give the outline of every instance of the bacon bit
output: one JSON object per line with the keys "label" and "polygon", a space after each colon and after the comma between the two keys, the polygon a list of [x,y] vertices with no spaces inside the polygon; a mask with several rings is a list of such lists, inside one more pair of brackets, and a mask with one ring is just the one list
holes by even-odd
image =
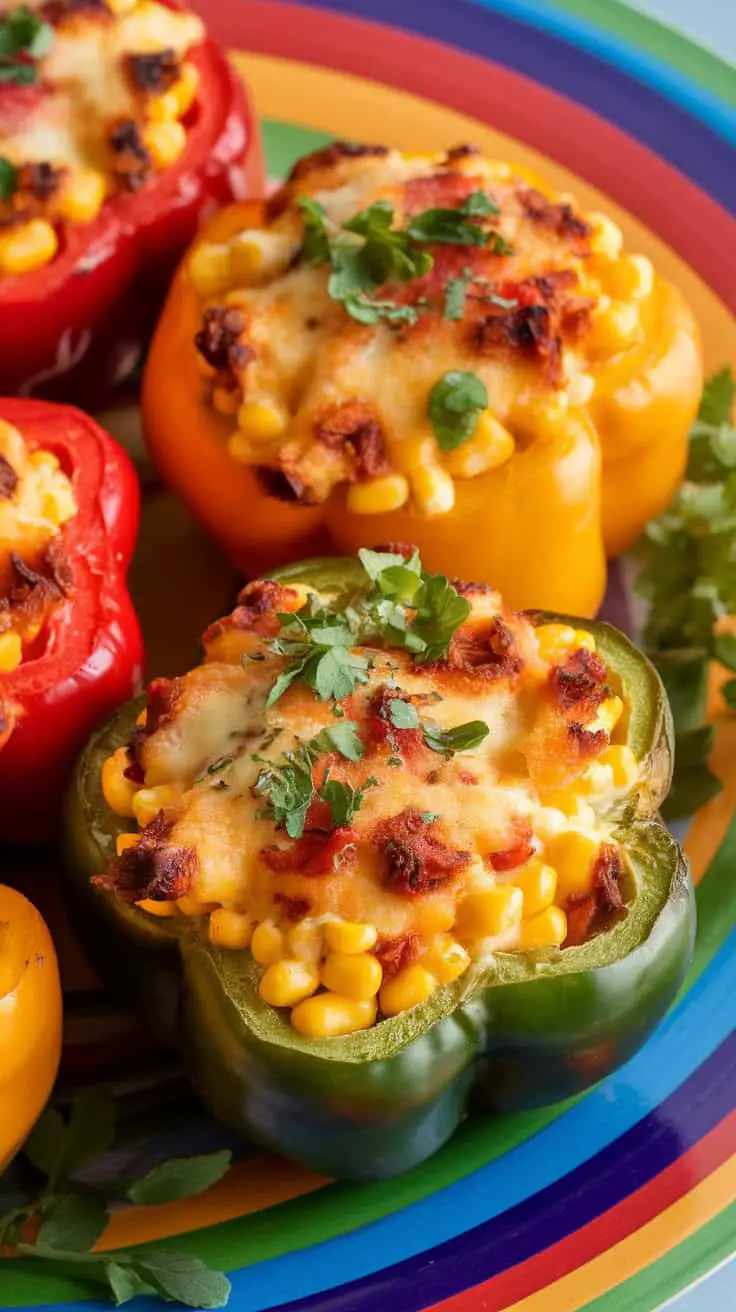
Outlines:
{"label": "bacon bit", "polygon": [[562,665],[555,666],[549,671],[547,683],[553,700],[563,713],[574,709],[577,720],[593,715],[607,694],[605,681],[607,673],[605,664],[598,654],[585,648],[581,648],[571,654]]}
{"label": "bacon bit", "polygon": [[320,832],[307,832],[286,848],[270,847],[261,849],[260,856],[267,868],[275,873],[299,873],[306,876],[320,876],[333,873],[337,867],[344,865],[352,854],[358,835],[353,827],[343,826],[327,834]]}
{"label": "bacon bit", "polygon": [[610,914],[620,911],[625,906],[620,884],[622,873],[622,862],[617,848],[611,844],[603,844],[600,849],[594,866],[593,883],[599,908]]}
{"label": "bacon bit", "polygon": [[467,158],[479,156],[481,152],[479,148],[471,144],[461,144],[448,149],[445,155],[445,163],[450,165]]}
{"label": "bacon bit", "polygon": [[383,968],[384,977],[392,977],[402,969],[416,960],[419,956],[420,942],[419,935],[411,932],[398,937],[381,939],[373,952]]}
{"label": "bacon bit", "polygon": [[465,785],[477,785],[480,781],[477,776],[466,770],[459,770],[457,775],[458,781]]}
{"label": "bacon bit", "polygon": [[383,820],[375,827],[374,840],[382,849],[387,862],[386,881],[389,886],[409,896],[417,896],[446,884],[470,863],[471,853],[453,849],[437,835],[442,832],[436,822],[427,823],[419,810],[407,809],[396,816]]}
{"label": "bacon bit", "polygon": [[531,824],[526,819],[516,820],[514,825],[516,841],[508,848],[489,853],[485,858],[486,863],[496,872],[505,872],[522,866],[531,859],[534,852]]}
{"label": "bacon bit", "polygon": [[182,678],[176,677],[172,679],[160,678],[151,681],[147,691],[147,698],[145,732],[147,736],[152,734],[172,720],[177,703],[182,695],[184,684]]}
{"label": "bacon bit", "polygon": [[389,152],[387,146],[361,144],[342,141],[335,141],[325,147],[318,149],[297,161],[288,174],[287,183],[301,182],[313,172],[329,169],[344,159],[356,159],[370,157],[378,158],[386,156]]}
{"label": "bacon bit", "polygon": [[458,579],[452,579],[451,582],[458,594],[465,597],[472,596],[488,595],[494,592],[493,587],[486,583],[480,582],[466,581]]}
{"label": "bacon bit", "polygon": [[106,874],[92,878],[92,883],[106,891],[116,893],[129,903],[144,900],[167,901],[175,900],[189,893],[199,870],[198,856],[194,849],[168,846],[165,841],[172,827],[161,810],[143,831],[139,843],[127,849],[112,861]]}
{"label": "bacon bit", "polygon": [[180,72],[180,64],[175,51],[168,48],[159,51],[139,53],[128,53],[126,59],[126,70],[134,88],[148,94],[157,94],[168,90],[176,82]]}
{"label": "bacon bit", "polygon": [[258,466],[254,468],[254,472],[262,488],[269,496],[286,503],[306,506],[318,503],[310,489],[294,468],[282,466],[281,468],[275,468],[268,466]]}
{"label": "bacon bit", "polygon": [[241,311],[235,307],[223,306],[213,306],[205,311],[202,329],[195,334],[194,341],[195,347],[210,366],[231,375],[237,370],[241,369],[257,355],[252,348],[239,340],[246,327],[246,321]]}
{"label": "bacon bit", "polygon": [[298,922],[305,918],[309,913],[311,909],[311,903],[304,898],[294,897],[278,892],[274,896],[274,901],[283,907],[286,919],[293,922]]}
{"label": "bacon bit", "polygon": [[371,746],[387,746],[391,753],[400,756],[407,762],[414,760],[427,751],[422,730],[418,728],[397,728],[393,723],[390,712],[391,703],[395,700],[406,700],[399,689],[394,690],[383,685],[375,691],[368,705],[368,736]]}
{"label": "bacon bit", "polygon": [[0,453],[0,499],[9,499],[13,496],[19,481],[18,475],[11,464],[5,456]]}
{"label": "bacon bit", "polygon": [[346,454],[346,447],[352,448],[352,477],[358,481],[365,481],[386,473],[389,469],[382,427],[371,404],[355,398],[328,407],[314,423],[314,432],[317,439],[330,450]]}
{"label": "bacon bit", "polygon": [[104,0],[51,0],[42,6],[41,13],[45,21],[55,25],[60,25],[68,18],[73,18],[79,14],[88,14],[111,22],[113,16],[111,11]]}
{"label": "bacon bit", "polygon": [[49,612],[73,591],[71,573],[64,556],[61,544],[53,540],[46,548],[37,563],[37,568],[33,568],[13,551],[9,557],[12,573],[12,580],[6,595],[0,599],[0,632],[4,632],[12,624],[26,639],[35,636]]}
{"label": "bacon bit", "polygon": [[600,931],[611,917],[620,914],[625,905],[620,883],[622,872],[622,862],[617,848],[611,844],[605,844],[601,847],[594,866],[592,891],[584,897],[570,902],[567,907],[567,935],[564,946],[576,946],[585,942],[596,932]]}
{"label": "bacon bit", "polygon": [[395,554],[401,556],[406,560],[410,559],[418,550],[417,545],[391,541],[374,545],[370,549],[376,552]]}
{"label": "bacon bit", "polygon": [[293,612],[298,608],[299,594],[293,589],[270,580],[255,580],[242,589],[237,598],[238,603],[232,613],[210,625],[202,637],[205,646],[221,634],[232,630],[249,631],[265,637],[273,637],[280,631],[281,623],[278,619],[278,612]]}
{"label": "bacon bit", "polygon": [[597,754],[607,746],[609,739],[605,730],[589,731],[581,723],[573,722],[567,725],[567,738],[574,746],[578,761],[584,760]]}
{"label": "bacon bit", "polygon": [[129,763],[123,772],[124,777],[142,786],[145,782],[145,774],[139,758],[140,749],[146,737],[146,729],[144,725],[137,725],[134,729],[126,750],[127,750]]}
{"label": "bacon bit", "polygon": [[516,306],[506,309],[499,307],[484,308],[480,317],[476,314],[469,327],[471,344],[482,354],[492,355],[504,348],[536,354],[545,366],[548,381],[554,386],[562,382],[562,354],[563,336],[578,336],[588,324],[593,300],[571,297],[570,290],[578,281],[574,270],[559,270],[529,278],[521,283],[505,282],[497,290],[502,297],[515,300]]}
{"label": "bacon bit", "polygon": [[64,172],[63,168],[54,165],[48,161],[32,163],[26,163],[20,171],[18,182],[18,190],[26,191],[36,200],[42,202],[48,201],[59,189]]}
{"label": "bacon bit", "polygon": [[481,180],[453,170],[443,171],[437,173],[407,180],[403,188],[403,208],[406,216],[412,216],[434,207],[455,208],[462,204],[474,191],[484,189]]}
{"label": "bacon bit", "polygon": [[136,191],[144,185],[152,170],[152,162],[150,153],[144,144],[139,126],[132,118],[118,120],[110,129],[109,138],[110,145],[115,157],[114,172],[123,187],[130,191]]}
{"label": "bacon bit", "polygon": [[517,196],[520,204],[530,220],[553,231],[561,238],[587,239],[592,235],[592,227],[577,214],[568,202],[551,202],[540,192],[534,188],[517,190]]}
{"label": "bacon bit", "polygon": [[431,662],[425,667],[438,673],[457,673],[463,676],[472,675],[474,679],[481,678],[487,681],[518,676],[525,663],[519,652],[515,637],[511,629],[501,617],[497,616],[480,624],[466,623],[457,630],[452,639],[447,657],[435,662]]}

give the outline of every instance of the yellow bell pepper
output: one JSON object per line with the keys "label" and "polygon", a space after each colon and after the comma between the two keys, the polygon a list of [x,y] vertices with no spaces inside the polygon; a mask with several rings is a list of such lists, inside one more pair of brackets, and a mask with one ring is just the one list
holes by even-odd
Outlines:
{"label": "yellow bell pepper", "polygon": [[[658,277],[646,257],[622,254],[620,232],[604,215],[577,216],[566,201],[548,201],[535,178],[451,152],[438,162],[438,172],[360,192],[361,206],[378,196],[404,206],[405,213],[457,213],[470,187],[500,198],[499,226],[514,237],[517,206],[527,207],[518,251],[478,254],[478,245],[429,244],[435,266],[430,274],[378,288],[378,295],[409,305],[419,297],[419,323],[392,338],[380,329],[357,322],[325,294],[327,268],[316,268],[301,312],[288,289],[304,230],[299,204],[302,195],[330,196],[328,188],[358,178],[364,161],[338,144],[298,164],[282,192],[269,204],[241,204],[221,212],[203,232],[176,276],[148,358],[143,391],[144,426],[156,465],[245,573],[257,573],[278,566],[289,558],[386,542],[416,543],[427,568],[491,582],[515,608],[546,607],[591,616],[600,604],[606,577],[605,557],[620,553],[667,503],[685,468],[687,434],[697,408],[703,369],[694,317],[677,290]],[[388,459],[367,474],[343,442],[339,472],[322,481],[320,460],[325,467],[342,435],[320,446],[319,416],[305,399],[316,373],[322,405],[356,401],[378,420]],[[490,398],[471,437],[450,451],[437,437],[427,417],[426,395],[445,370],[478,370]],[[236,365],[224,367],[225,353],[194,349],[207,313],[234,314]],[[502,328],[509,336],[488,350],[469,335],[487,306],[516,307]],[[461,320],[442,311],[450,277],[465,274],[470,263],[480,282],[466,299]],[[282,449],[302,453],[312,443],[309,472],[317,482],[301,491],[303,465],[284,480]],[[556,290],[539,289],[550,274],[573,300],[569,331],[557,321]],[[558,326],[537,351],[537,313]],[[285,274],[280,297],[257,299]],[[400,187],[419,186],[413,211]],[[273,494],[288,481],[292,502]],[[310,331],[319,344],[310,358]],[[562,362],[554,380],[554,350]]]}
{"label": "yellow bell pepper", "polygon": [[62,997],[56,956],[49,932],[40,914],[21,894],[0,884],[0,1172],[4,1169],[21,1146],[47,1102],[57,1073],[61,1050],[62,1026]]}

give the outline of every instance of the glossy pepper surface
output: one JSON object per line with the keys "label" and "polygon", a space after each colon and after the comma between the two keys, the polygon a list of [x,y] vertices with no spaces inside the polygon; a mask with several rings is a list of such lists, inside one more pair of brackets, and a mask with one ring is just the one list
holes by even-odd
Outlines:
{"label": "glossy pepper surface", "polygon": [[38,911],[17,891],[0,884],[0,1108],[0,1173],[21,1146],[47,1102],[54,1082],[60,1058],[62,1030],[62,996],[56,957],[50,934]]}
{"label": "glossy pepper surface", "polygon": [[[0,278],[0,393],[35,395],[94,406],[111,386],[129,373],[152,331],[173,269],[210,210],[245,194],[260,195],[265,181],[258,123],[247,93],[222,51],[208,38],[187,55],[198,76],[197,100],[186,118],[187,142],[182,156],[139,188],[110,197],[90,222],[64,222],[58,251],[52,262],[36,270]],[[37,88],[0,87],[0,122],[9,131],[32,107]],[[171,0],[166,0],[167,8],[182,8]]]}
{"label": "glossy pepper surface", "polygon": [[[18,429],[30,451],[50,452],[70,481],[77,509],[60,530],[56,560],[58,599],[17,668],[0,675],[0,839],[10,842],[39,842],[52,836],[58,820],[60,801],[73,761],[91,729],[141,685],[143,650],[140,629],[126,585],[126,573],[132,555],[139,517],[139,486],[131,461],[117,443],[87,415],[66,406],[31,400],[1,400],[0,418]],[[35,590],[33,571],[18,580]],[[7,544],[0,544],[6,558],[0,565],[7,565]]]}
{"label": "glossy pepper surface", "polygon": [[[219,300],[198,295],[192,257],[177,272],[149,357],[142,398],[146,435],[159,469],[245,573],[253,574],[315,549],[350,550],[370,542],[415,542],[428,568],[491,582],[515,608],[543,606],[585,615],[594,615],[605,585],[605,557],[619,554],[668,501],[684,470],[687,430],[696,410],[702,378],[697,326],[679,292],[656,275],[643,257],[595,257],[610,283],[639,269],[649,285],[639,305],[635,339],[627,345],[593,346],[594,392],[590,373],[581,374],[562,422],[555,420],[555,392],[542,394],[540,417],[503,418],[503,426],[490,429],[494,440],[506,442],[513,454],[470,476],[456,474],[464,446],[446,455],[434,449],[431,429],[402,445],[417,448],[391,477],[410,490],[399,508],[357,512],[358,497],[384,496],[387,479],[363,482],[359,465],[317,505],[312,494],[297,491],[298,503],[277,499],[267,437],[253,439],[264,460],[234,458],[248,406],[218,407],[207,394],[193,344],[205,307]],[[434,365],[438,334],[471,330],[439,314],[425,343],[421,320],[407,330],[410,349],[402,379],[393,371],[403,367],[388,353],[373,372],[363,364],[368,341],[357,340],[349,360],[338,331],[315,368],[317,379],[326,377],[319,403],[327,406],[332,381],[336,398],[351,397],[380,424],[393,397],[413,388],[418,354]],[[194,251],[218,250],[254,235],[268,244],[281,220],[278,204],[237,206],[220,214],[201,236]],[[519,336],[521,354],[528,348],[517,316],[527,309],[522,298],[539,295],[539,279],[500,273],[494,286],[510,309],[502,331]],[[244,400],[271,385],[270,365],[256,374],[268,324],[250,322],[251,303],[245,300],[241,348],[257,356],[245,366]],[[310,388],[318,389],[307,369],[278,400],[296,406],[294,447],[306,440]],[[436,290],[428,280],[447,267],[460,276],[472,249],[436,246],[434,272],[416,280],[430,300]],[[609,315],[614,331],[624,331],[627,305],[600,293],[595,332],[602,339]],[[433,514],[421,506],[420,484],[430,483],[429,464],[440,480],[438,496],[450,496],[451,508]],[[454,368],[482,371],[490,357],[467,347],[463,338]],[[293,335],[295,360],[306,353],[299,343],[310,328],[296,318],[272,330]],[[302,160],[282,193],[293,203],[310,179]],[[321,155],[313,157],[321,185],[327,169]],[[390,447],[390,468],[401,459],[399,442]],[[238,307],[238,281],[223,302]],[[301,465],[294,476],[282,465],[293,488],[303,478]],[[342,331],[356,334],[356,324],[346,315]],[[466,308],[483,297],[466,297],[465,319],[478,312]],[[337,437],[328,425],[325,441],[333,448]],[[449,203],[430,193],[426,205]],[[360,426],[342,436],[359,441]],[[396,297],[410,296],[402,283]],[[390,381],[381,389],[381,370]],[[455,482],[450,495],[447,470]]]}
{"label": "glossy pepper surface", "polygon": [[[633,892],[625,917],[580,946],[520,953],[498,952],[489,960],[475,962],[456,983],[437,988],[428,1000],[367,1030],[331,1039],[304,1038],[258,994],[259,969],[248,950],[224,951],[211,945],[204,926],[184,916],[158,918],[91,882],[109,864],[127,822],[116,819],[104,801],[100,771],[110,754],[130,740],[141,703],[132,703],[94,735],[79,764],[66,814],[66,892],[84,944],[97,965],[161,1037],[180,1045],[194,1085],[218,1119],[269,1148],[329,1174],[350,1177],[390,1176],[423,1161],[450,1136],[471,1103],[503,1110],[565,1098],[608,1074],[642,1043],[675,997],[692,949],[695,911],[686,863],[680,848],[654,816],[670,782],[672,721],[657,673],[624,636],[604,624],[590,624],[598,649],[619,682],[629,708],[626,739],[641,768],[636,790],[619,802],[615,838],[623,851]],[[336,599],[356,586],[355,562],[334,560],[291,566],[275,575],[287,585],[303,584]]]}

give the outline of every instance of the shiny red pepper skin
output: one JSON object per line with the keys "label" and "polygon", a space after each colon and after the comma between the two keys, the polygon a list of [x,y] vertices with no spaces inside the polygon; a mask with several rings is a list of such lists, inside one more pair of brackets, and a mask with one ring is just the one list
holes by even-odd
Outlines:
{"label": "shiny red pepper skin", "polygon": [[[136,192],[119,195],[106,203],[93,223],[65,226],[62,250],[51,264],[31,273],[0,279],[0,394],[41,396],[82,404],[91,411],[112,385],[128,373],[153,329],[174,269],[202,221],[217,207],[245,195],[263,195],[264,171],[258,122],[244,88],[219,47],[208,39],[186,56],[199,70],[200,82],[196,106],[184,122],[188,129],[188,145],[180,160]],[[0,126],[12,109],[5,101],[13,93],[0,87]],[[21,97],[18,113],[28,112]]]}
{"label": "shiny red pepper skin", "polygon": [[74,409],[36,400],[4,400],[0,400],[0,417],[20,430],[28,446],[53,452],[72,483],[78,510],[61,530],[64,556],[72,581],[68,597],[52,611],[42,631],[40,651],[9,674],[0,675],[0,713],[13,728],[0,737],[0,841],[40,842],[54,835],[62,795],[76,754],[95,725],[140,687],[143,661],[142,636],[124,578],[133,552],[139,517],[140,495],[136,474],[128,455],[91,418]]}

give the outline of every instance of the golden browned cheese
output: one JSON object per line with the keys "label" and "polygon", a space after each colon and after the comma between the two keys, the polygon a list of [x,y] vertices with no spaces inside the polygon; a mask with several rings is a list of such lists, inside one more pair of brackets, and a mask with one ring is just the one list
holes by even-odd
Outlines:
{"label": "golden browned cheese", "polygon": [[[128,765],[133,812],[151,828],[151,846],[170,855],[150,870],[163,881],[147,893],[165,901],[186,894],[194,908],[236,908],[257,922],[288,923],[323,918],[374,925],[381,942],[415,934],[428,939],[453,927],[459,905],[470,895],[499,887],[566,832],[584,836],[592,849],[608,837],[589,802],[623,792],[610,761],[610,744],[625,722],[625,709],[616,692],[616,680],[594,652],[590,635],[557,625],[537,631],[526,616],[509,612],[491,589],[469,590],[470,616],[454,635],[446,659],[418,664],[404,651],[367,645],[365,679],[342,701],[319,700],[312,689],[298,679],[272,706],[265,703],[286,660],[271,648],[281,626],[276,614],[296,611],[305,601],[305,590],[260,582],[247,586],[237,609],[205,634],[206,662],[179,678],[154,682]],[[325,803],[315,795],[305,816],[303,836],[291,839],[272,814],[258,778],[327,728],[353,723],[363,753],[356,762],[327,746],[318,752],[311,771],[316,791],[327,777],[362,792],[362,803],[346,825],[333,827]],[[430,746],[432,736],[480,720],[487,728],[487,735],[468,749],[444,754]],[[522,930],[517,922],[495,941],[513,948]],[[390,708],[399,700],[415,727],[398,727],[402,716]]]}
{"label": "golden browned cheese", "polygon": [[[421,511],[438,514],[452,506],[450,477],[471,477],[511,457],[515,446],[543,436],[571,408],[587,406],[595,389],[595,373],[622,350],[635,350],[656,310],[650,304],[654,273],[647,259],[621,255],[621,233],[604,215],[581,215],[568,197],[550,199],[511,167],[462,149],[435,156],[409,156],[380,147],[349,147],[338,143],[302,161],[270,203],[268,226],[241,232],[222,246],[200,247],[190,259],[190,275],[202,298],[202,329],[197,339],[214,408],[233,416],[232,456],[262,468],[272,491],[308,503],[323,502],[339,483],[368,484],[398,474],[399,483],[375,485],[392,503],[363,504],[356,492],[354,510],[394,509],[410,496]],[[483,244],[426,243],[420,247],[434,259],[429,272],[373,290],[370,295],[414,312],[414,322],[358,322],[328,285],[330,269],[304,240],[303,201],[315,203],[331,238],[360,250],[362,239],[342,227],[377,201],[392,206],[392,232],[406,231],[412,219],[438,208],[456,212],[480,195],[497,208],[474,219],[484,233]],[[458,451],[441,452],[428,415],[428,395],[445,373],[459,370],[476,374],[488,393],[487,420]],[[427,490],[416,470],[444,470],[445,488]]]}

